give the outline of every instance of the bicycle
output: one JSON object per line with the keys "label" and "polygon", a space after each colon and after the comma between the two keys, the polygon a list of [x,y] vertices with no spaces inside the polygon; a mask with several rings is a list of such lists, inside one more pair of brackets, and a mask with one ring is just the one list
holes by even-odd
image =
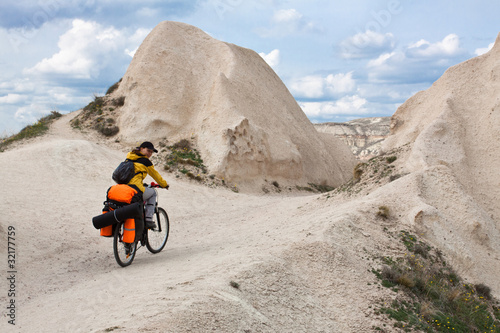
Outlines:
{"label": "bicycle", "polygon": [[[156,227],[151,229],[144,227],[142,235],[132,243],[127,243],[123,242],[123,236],[125,228],[125,221],[118,222],[114,228],[113,237],[113,246],[114,256],[118,264],[123,267],[129,266],[135,258],[136,253],[139,248],[145,245],[150,252],[154,254],[159,253],[165,247],[169,234],[169,221],[167,213],[164,208],[158,207],[158,191],[157,193],[158,184],[144,184],[145,186],[153,188],[157,192],[155,206],[155,211],[153,217]],[[143,206],[143,218],[144,216],[144,205]],[[138,247],[138,242],[141,245]]]}

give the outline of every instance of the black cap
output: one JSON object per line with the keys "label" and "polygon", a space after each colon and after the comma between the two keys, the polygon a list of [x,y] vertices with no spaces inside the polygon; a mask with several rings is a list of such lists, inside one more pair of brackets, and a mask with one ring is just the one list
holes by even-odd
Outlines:
{"label": "black cap", "polygon": [[154,145],[150,142],[146,141],[141,144],[139,148],[147,148],[152,150],[156,153],[158,153],[158,150],[154,148]]}

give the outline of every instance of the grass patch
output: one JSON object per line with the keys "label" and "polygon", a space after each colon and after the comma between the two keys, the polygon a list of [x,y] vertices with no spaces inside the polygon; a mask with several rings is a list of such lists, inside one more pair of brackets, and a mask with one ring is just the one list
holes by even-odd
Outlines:
{"label": "grass patch", "polygon": [[203,163],[200,153],[195,149],[191,147],[191,143],[187,140],[183,139],[173,145],[168,147],[171,152],[166,157],[166,163],[170,168],[181,165],[190,165],[196,168],[201,169],[202,173],[206,173],[206,167]]}
{"label": "grass patch", "polygon": [[105,136],[110,137],[115,135],[119,132],[119,128],[116,126],[103,123],[102,123],[95,125],[95,129],[99,132]]}
{"label": "grass patch", "polygon": [[56,111],[51,111],[51,114],[41,118],[35,124],[29,125],[24,128],[18,133],[5,139],[0,142],[0,152],[5,150],[4,149],[8,146],[14,142],[26,139],[32,138],[43,135],[48,131],[50,123],[54,120],[62,116],[63,115]]}
{"label": "grass patch", "polygon": [[389,164],[390,164],[397,160],[397,156],[390,156],[386,158],[386,162]]}
{"label": "grass patch", "polygon": [[310,186],[317,191],[321,193],[324,193],[332,191],[336,188],[333,187],[325,184],[319,184],[321,185],[310,183],[309,184]]}
{"label": "grass patch", "polygon": [[120,83],[121,83],[122,79],[122,77],[120,80],[108,88],[107,93],[106,91],[106,95],[108,95],[112,93],[118,88]]}
{"label": "grass patch", "polygon": [[389,217],[390,213],[390,209],[386,206],[380,206],[378,209],[378,210],[376,215],[381,218],[386,219]]}
{"label": "grass patch", "polygon": [[111,104],[116,107],[120,107],[124,105],[125,101],[125,96],[121,96],[117,98],[111,100]]}
{"label": "grass patch", "polygon": [[397,259],[383,258],[384,264],[380,270],[371,270],[381,282],[382,286],[403,292],[398,294],[388,307],[383,301],[376,311],[394,320],[394,326],[409,331],[438,332],[500,332],[500,314],[498,301],[493,299],[490,289],[483,284],[474,285],[463,282],[448,264],[444,260],[440,251],[420,241],[413,235],[402,230],[397,236],[398,240],[403,244],[408,251],[403,257]]}
{"label": "grass patch", "polygon": [[[296,184],[295,189],[299,191],[305,191],[313,193],[326,193],[335,190],[335,188],[329,185],[324,184],[320,184],[308,183],[309,186],[303,186],[297,185]],[[278,188],[279,186],[274,185]]]}
{"label": "grass patch", "polygon": [[117,89],[121,80],[109,88],[105,96],[100,96],[94,95],[94,99],[87,105],[83,108],[81,113],[70,122],[73,128],[82,130],[91,129],[96,131],[107,137],[115,136],[119,132],[119,128],[115,125],[116,111],[125,104],[125,96],[120,96],[115,98],[111,98],[110,94]]}
{"label": "grass patch", "polygon": [[165,137],[158,143],[159,153],[152,157],[154,161],[155,165],[162,166],[165,171],[174,174],[174,177],[196,181],[203,185],[214,188],[221,186],[229,189],[234,192],[239,193],[238,185],[223,179],[225,178],[215,174],[208,174],[208,170],[204,163],[201,155],[197,148],[195,136],[190,139],[182,139],[172,144]]}
{"label": "grass patch", "polygon": [[93,115],[102,115],[103,111],[103,106],[105,105],[105,101],[104,97],[95,95],[93,101],[83,108],[83,112],[85,116],[84,118],[88,118]]}
{"label": "grass patch", "polygon": [[302,186],[296,185],[296,189],[300,191],[303,191],[314,192],[313,188],[305,186],[306,187]]}

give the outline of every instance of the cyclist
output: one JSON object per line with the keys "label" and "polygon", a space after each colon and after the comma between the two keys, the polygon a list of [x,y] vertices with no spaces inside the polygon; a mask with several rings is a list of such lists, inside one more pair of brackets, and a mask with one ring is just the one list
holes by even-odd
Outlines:
{"label": "cyclist", "polygon": [[127,154],[126,158],[134,162],[135,175],[128,184],[129,185],[136,188],[143,193],[143,200],[146,201],[145,214],[145,224],[146,228],[154,229],[156,226],[153,220],[154,208],[156,200],[156,191],[152,188],[145,188],[143,182],[148,174],[157,182],[159,186],[168,189],[169,185],[156,170],[150,159],[153,153],[157,153],[158,151],[151,142],[146,141]]}

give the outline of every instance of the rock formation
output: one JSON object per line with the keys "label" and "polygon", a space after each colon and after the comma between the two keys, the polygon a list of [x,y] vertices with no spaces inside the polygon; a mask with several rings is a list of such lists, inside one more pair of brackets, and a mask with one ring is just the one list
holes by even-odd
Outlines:
{"label": "rock formation", "polygon": [[183,23],[165,21],[156,26],[138,49],[114,96],[127,96],[118,118],[119,137],[122,142],[134,144],[146,139],[155,142],[167,138],[171,144],[177,140],[194,137],[205,164],[211,173],[239,183],[257,185],[267,179],[286,184],[300,184],[311,183],[338,186],[350,178],[355,160],[348,147],[337,138],[317,132],[280,79],[259,55],[254,51],[214,39],[199,29]]}
{"label": "rock formation", "polygon": [[498,170],[500,163],[500,141],[498,135],[500,127],[500,35],[491,51],[450,68],[428,90],[417,93],[398,108],[391,121],[391,135],[385,140],[383,149],[387,151],[394,148],[406,146],[411,148],[403,162],[407,171],[412,173],[418,179],[418,191],[415,196],[422,202],[408,216],[409,220],[421,234],[438,246],[453,259],[453,264],[475,281],[488,283],[498,292],[500,285],[498,274],[500,266],[500,174]]}
{"label": "rock formation", "polygon": [[361,160],[368,160],[371,158],[380,154],[382,144],[385,138],[389,135],[390,129],[390,117],[372,117],[353,120],[343,123],[328,122],[326,123],[313,124],[318,132],[329,133],[340,139],[350,147],[355,156],[356,156]]}

